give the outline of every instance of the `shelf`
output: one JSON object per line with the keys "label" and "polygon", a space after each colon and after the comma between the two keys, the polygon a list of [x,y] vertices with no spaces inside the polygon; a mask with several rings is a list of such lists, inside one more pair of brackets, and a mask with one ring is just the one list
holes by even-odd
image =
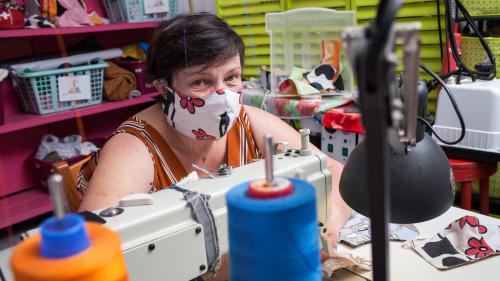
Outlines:
{"label": "shelf", "polygon": [[115,23],[106,25],[94,26],[73,27],[69,27],[59,28],[61,27],[53,28],[29,29],[1,30],[0,33],[0,38],[30,37],[43,36],[76,34],[101,32],[112,31],[124,30],[141,29],[154,28],[159,22],[140,22],[138,23]]}
{"label": "shelf", "polygon": [[24,129],[38,126],[48,124],[59,121],[80,117],[91,115],[104,112],[152,102],[157,94],[153,93],[154,94],[148,94],[135,98],[117,102],[110,102],[106,101],[98,105],[91,106],[44,115],[31,114],[27,113],[22,113],[12,116],[6,116],[6,120],[5,124],[0,126],[0,135],[11,132]]}
{"label": "shelf", "polygon": [[[472,16],[470,17],[474,20],[480,21],[481,20],[500,20],[500,15],[486,15],[482,16]],[[463,17],[459,17],[458,16],[457,21],[464,21],[467,20]]]}
{"label": "shelf", "polygon": [[52,204],[47,190],[40,187],[35,187],[9,196],[0,198],[0,229],[28,219],[44,213],[46,213],[52,210]]}

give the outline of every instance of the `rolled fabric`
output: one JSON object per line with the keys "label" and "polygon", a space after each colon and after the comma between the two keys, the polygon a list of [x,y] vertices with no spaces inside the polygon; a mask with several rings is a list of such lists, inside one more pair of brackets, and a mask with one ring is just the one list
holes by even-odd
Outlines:
{"label": "rolled fabric", "polygon": [[109,100],[116,101],[121,101],[126,99],[129,97],[129,93],[136,88],[136,79],[135,75],[131,72],[111,62],[108,62],[110,66],[106,68],[104,72],[104,97]]}
{"label": "rolled fabric", "polygon": [[34,71],[39,71],[56,69],[60,66],[66,63],[72,65],[80,65],[91,61],[97,58],[100,58],[106,60],[120,57],[124,54],[120,48],[110,49],[101,51],[86,53],[65,57],[31,62],[11,65],[11,68],[18,72],[23,72],[26,70]]}

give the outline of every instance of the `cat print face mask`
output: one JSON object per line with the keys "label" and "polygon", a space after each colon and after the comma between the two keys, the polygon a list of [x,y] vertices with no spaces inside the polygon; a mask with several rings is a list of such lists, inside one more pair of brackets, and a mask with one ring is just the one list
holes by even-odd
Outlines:
{"label": "cat print face mask", "polygon": [[163,109],[167,123],[185,136],[194,140],[216,140],[222,138],[233,125],[240,113],[242,102],[242,94],[228,88],[216,90],[216,91],[202,98],[179,95],[178,93],[169,88],[163,103]]}

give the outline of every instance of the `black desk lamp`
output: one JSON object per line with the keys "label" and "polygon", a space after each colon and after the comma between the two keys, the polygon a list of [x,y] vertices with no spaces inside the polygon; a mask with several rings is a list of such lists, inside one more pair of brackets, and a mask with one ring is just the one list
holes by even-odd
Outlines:
{"label": "black desk lamp", "polygon": [[[417,126],[417,114],[425,114],[427,99],[427,91],[417,91],[419,55],[419,24],[412,24],[397,28],[393,27],[394,18],[400,6],[400,0],[381,0],[376,19],[371,25],[361,31],[353,29],[345,32],[344,37],[358,83],[359,95],[363,123],[366,130],[366,138],[352,152],[344,168],[340,182],[340,193],[346,203],[356,211],[371,218],[373,281],[388,280],[387,229],[387,222],[408,223],[425,221],[438,216],[446,211],[453,202],[454,192],[450,178],[451,172],[446,156],[439,146],[425,133],[422,126]],[[396,39],[403,39],[405,74],[400,88],[395,73],[396,60],[393,52]]]}

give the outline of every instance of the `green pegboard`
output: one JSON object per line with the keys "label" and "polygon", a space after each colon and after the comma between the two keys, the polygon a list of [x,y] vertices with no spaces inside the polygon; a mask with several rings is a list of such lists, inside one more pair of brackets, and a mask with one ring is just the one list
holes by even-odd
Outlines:
{"label": "green pegboard", "polygon": [[[474,37],[469,37],[463,36],[461,39],[462,59],[466,66],[472,69],[474,69],[475,64],[481,63],[485,57],[486,53],[481,44],[478,38]],[[500,59],[498,59],[500,56],[500,38],[485,37],[484,39],[490,48],[492,53],[496,58],[497,74],[496,78],[500,78]]]}
{"label": "green pegboard", "polygon": [[468,11],[470,15],[474,16],[495,15],[500,15],[500,1],[498,0],[462,0],[462,2],[465,7]]}

